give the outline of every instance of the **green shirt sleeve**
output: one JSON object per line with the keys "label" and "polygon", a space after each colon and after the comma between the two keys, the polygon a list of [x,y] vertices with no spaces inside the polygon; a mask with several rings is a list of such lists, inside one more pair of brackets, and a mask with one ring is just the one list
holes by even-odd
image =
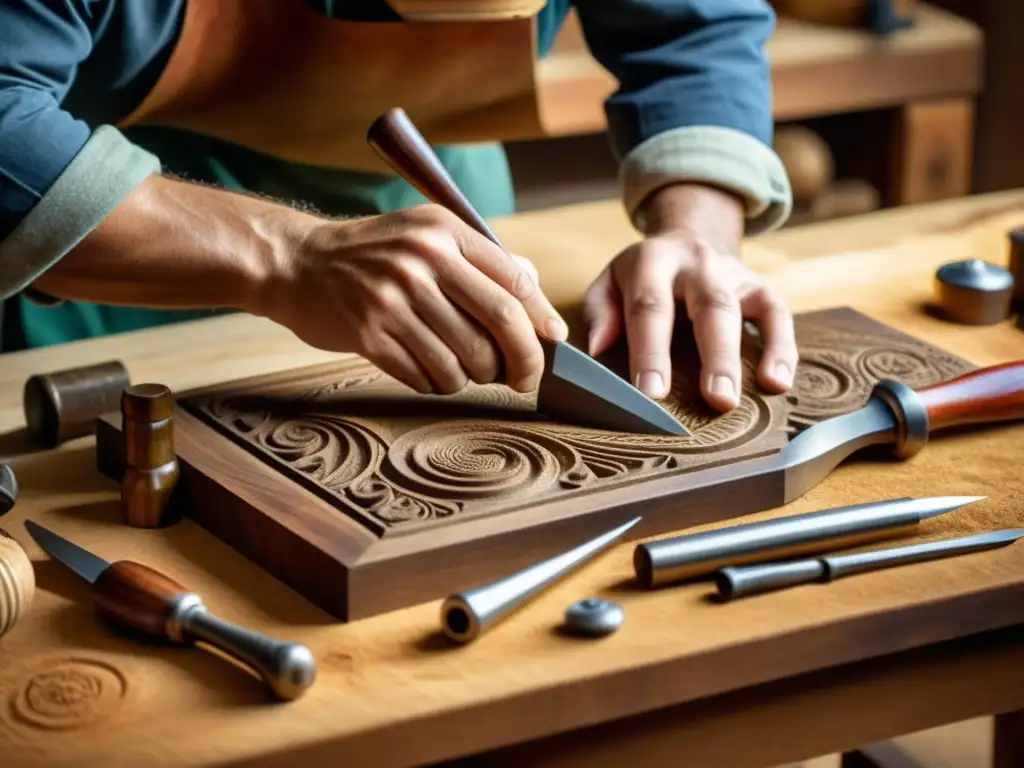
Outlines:
{"label": "green shirt sleeve", "polygon": [[94,130],[86,143],[37,203],[0,244],[0,301],[27,289],[33,281],[54,265],[97,226],[148,176],[162,170],[157,157],[132,143],[115,127],[104,125]]}

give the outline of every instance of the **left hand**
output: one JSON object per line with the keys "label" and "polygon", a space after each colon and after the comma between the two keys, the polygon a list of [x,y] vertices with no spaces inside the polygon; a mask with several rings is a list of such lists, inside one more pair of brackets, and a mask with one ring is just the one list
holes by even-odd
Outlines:
{"label": "left hand", "polygon": [[705,401],[722,412],[737,406],[742,384],[740,350],[743,318],[751,318],[758,325],[765,347],[756,372],[761,386],[776,394],[790,389],[798,358],[792,315],[770,287],[738,258],[744,213],[739,201],[726,193],[696,185],[678,185],[656,193],[648,210],[647,238],[624,249],[589,287],[584,300],[584,315],[589,331],[589,354],[596,357],[608,349],[625,329],[629,351],[630,375],[634,385],[648,396],[659,399],[668,394],[671,383],[670,346],[677,300],[682,301],[692,322],[701,362],[700,388]]}

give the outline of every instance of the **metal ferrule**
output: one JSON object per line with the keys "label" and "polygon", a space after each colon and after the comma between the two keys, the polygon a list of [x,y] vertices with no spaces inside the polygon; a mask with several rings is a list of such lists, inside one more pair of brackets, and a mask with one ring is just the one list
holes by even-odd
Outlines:
{"label": "metal ferrule", "polygon": [[187,618],[194,609],[206,610],[205,605],[200,597],[193,593],[183,593],[175,598],[170,605],[166,622],[166,633],[174,643],[184,644],[187,640],[187,634],[185,628]]}
{"label": "metal ferrule", "polygon": [[630,521],[569,551],[538,563],[504,578],[448,597],[441,606],[441,629],[449,639],[462,643],[471,642],[524,605],[534,597],[583,564],[606,550],[642,518],[636,517]]}
{"label": "metal ferrule", "polygon": [[880,398],[890,407],[898,422],[897,438],[893,448],[895,455],[901,460],[910,458],[918,453],[927,444],[929,433],[929,421],[927,411],[916,392],[908,386],[896,380],[885,379],[878,382],[872,391],[872,396]]}

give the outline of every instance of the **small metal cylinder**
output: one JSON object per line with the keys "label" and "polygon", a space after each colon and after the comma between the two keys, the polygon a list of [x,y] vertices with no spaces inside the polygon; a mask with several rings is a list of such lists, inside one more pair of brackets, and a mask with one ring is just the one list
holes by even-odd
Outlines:
{"label": "small metal cylinder", "polygon": [[647,588],[709,574],[725,566],[778,559],[894,537],[914,530],[923,516],[934,512],[936,500],[902,498],[889,501],[867,503],[818,511],[648,542],[637,546],[634,552],[634,568],[638,581]]}
{"label": "small metal cylinder", "polygon": [[130,385],[130,376],[121,361],[113,360],[92,365],[73,368],[31,376],[26,382],[23,393],[24,414],[29,434],[40,446],[53,449],[67,440],[94,433],[96,418],[102,414],[117,410],[122,392]]}
{"label": "small metal cylinder", "polygon": [[1008,269],[977,259],[948,263],[936,272],[936,302],[948,318],[959,323],[974,325],[990,325],[1004,321],[1010,316],[1015,280]]}

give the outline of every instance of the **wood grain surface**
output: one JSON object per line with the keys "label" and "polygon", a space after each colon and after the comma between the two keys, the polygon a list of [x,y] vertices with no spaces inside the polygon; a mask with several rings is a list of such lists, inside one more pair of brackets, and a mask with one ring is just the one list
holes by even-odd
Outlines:
{"label": "wood grain surface", "polygon": [[[783,591],[724,606],[709,602],[704,584],[649,593],[630,590],[632,546],[622,545],[552,589],[481,642],[455,650],[438,641],[439,600],[343,625],[189,520],[163,530],[131,529],[120,522],[117,486],[96,472],[92,438],[76,439],[53,451],[34,451],[23,435],[20,389],[30,373],[115,358],[124,359],[135,381],[159,381],[178,391],[339,358],[303,347],[291,334],[261,319],[231,316],[9,356],[0,367],[0,455],[12,458],[21,486],[21,500],[1,525],[24,545],[36,567],[37,589],[32,608],[0,641],[0,748],[10,765],[101,766],[228,765],[259,757],[260,765],[413,765],[494,749],[626,719],[664,726],[654,738],[665,756],[675,744],[703,765],[755,766],[760,753],[777,763],[976,715],[1024,708],[1018,641],[1002,646],[977,640],[940,659],[934,645],[1024,621],[1024,549],[1015,547]],[[744,259],[774,284],[796,312],[845,305],[982,366],[1008,362],[1024,351],[1024,336],[1011,321],[981,328],[951,325],[927,312],[936,267],[974,254],[1004,264],[1008,230],[1024,225],[1024,191],[795,229],[745,243]],[[310,646],[320,665],[319,681],[304,699],[285,705],[272,703],[259,680],[196,649],[151,647],[98,621],[85,583],[43,554],[20,525],[27,516],[112,561],[129,558],[157,568],[204,597],[211,610],[231,621]],[[859,462],[842,467],[803,499],[750,520],[897,495],[965,494],[989,497],[923,532],[927,537],[1024,524],[1024,483],[1018,459],[1024,449],[1024,425],[1010,424],[938,439],[909,463]],[[535,260],[547,292],[580,333],[578,305],[584,289],[613,254],[636,238],[617,205],[599,203],[494,222],[495,229],[510,248]],[[567,638],[555,631],[566,605],[584,596],[609,596],[625,607],[625,625],[598,643]],[[839,674],[843,663],[873,664],[901,650],[884,675]],[[773,728],[749,739],[747,735],[761,706]],[[673,707],[688,717],[660,721],[653,713]],[[656,754],[636,750],[636,765],[653,765]],[[762,685],[772,686],[773,696],[755,698]],[[731,708],[720,696],[738,696]]]}

